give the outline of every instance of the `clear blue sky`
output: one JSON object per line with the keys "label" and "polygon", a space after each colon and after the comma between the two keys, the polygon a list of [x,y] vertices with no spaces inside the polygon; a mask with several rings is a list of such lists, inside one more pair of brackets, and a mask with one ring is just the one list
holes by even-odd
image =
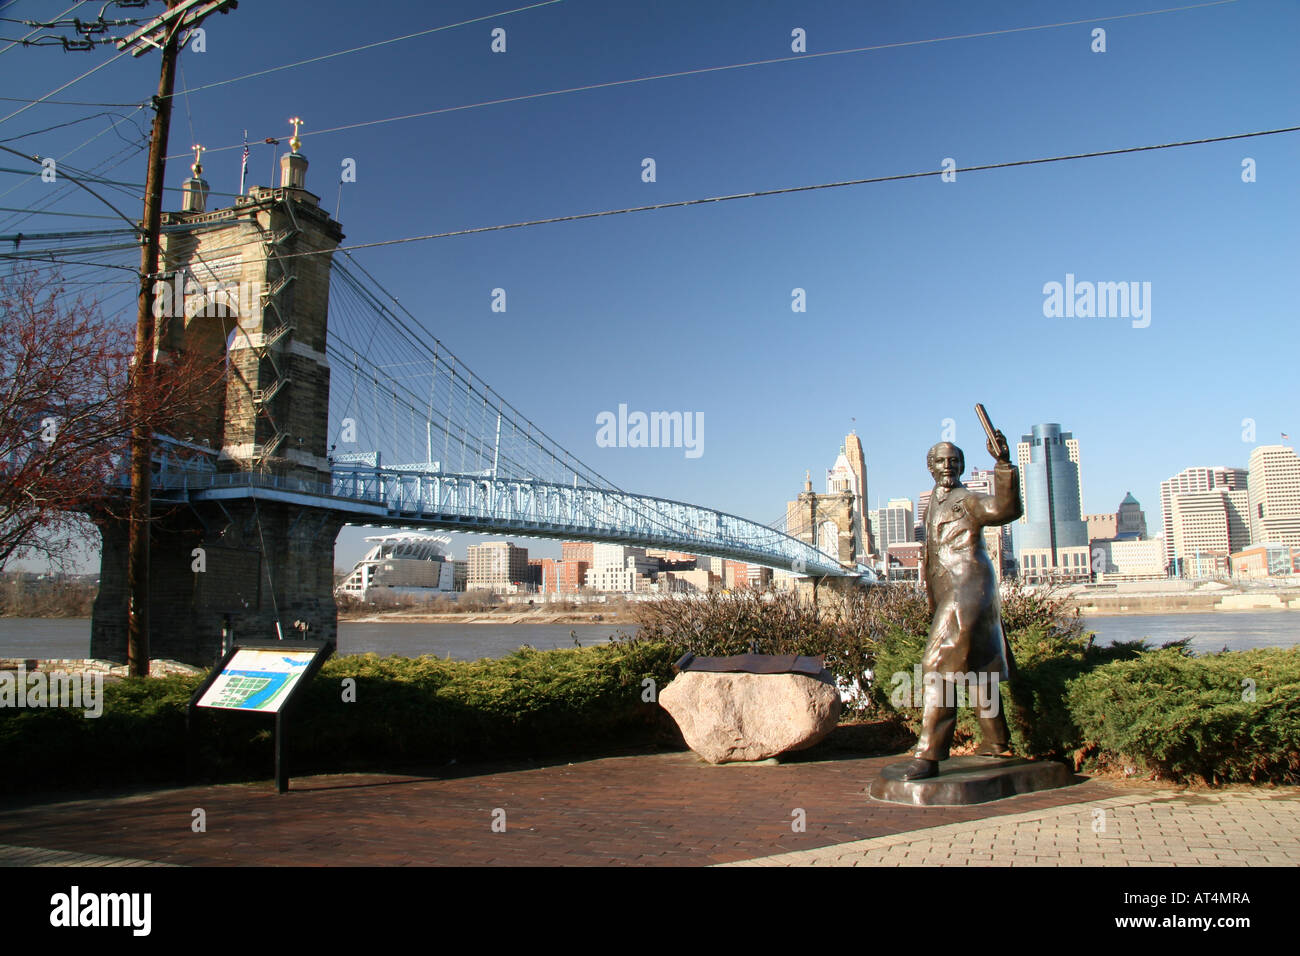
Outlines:
{"label": "clear blue sky", "polygon": [[[368,250],[358,258],[472,368],[570,450],[624,488],[705,504],[766,522],[779,516],[810,468],[818,491],[847,429],[855,426],[865,446],[871,503],[927,489],[924,452],[952,417],[971,466],[990,464],[971,405],[981,400],[1012,443],[1035,422],[1059,422],[1080,440],[1085,511],[1113,510],[1131,489],[1156,527],[1159,481],[1189,465],[1246,464],[1242,419],[1253,418],[1260,443],[1296,433],[1297,280],[1300,246],[1300,132],[1264,138],[1097,159],[762,198]],[[1300,125],[1300,8],[1287,0],[1245,0],[1179,12],[830,56],[597,89],[328,133],[325,128],[569,87],[792,55],[791,30],[805,29],[809,54],[1157,10],[1159,2],[637,3],[567,1],[189,94],[178,101],[169,153],[179,157],[195,138],[210,148],[204,174],[217,192],[237,189],[243,130],[252,142],[288,133],[287,116],[301,115],[309,186],[333,210],[342,160],[356,159],[357,181],[343,185],[341,218],[349,244],[664,201],[936,169],[946,156],[968,166]],[[246,2],[207,23],[206,53],[185,52],[181,87],[195,87],[310,57],[509,9],[509,2]],[[618,407],[704,413],[704,450],[597,448],[595,417]],[[1119,318],[1045,319],[1043,286],[1073,273],[1079,280],[1151,283],[1150,327]],[[15,48],[0,55],[3,96],[38,97],[112,55]],[[144,99],[156,85],[157,58],[119,59],[58,98],[122,103]],[[60,156],[109,124],[104,117],[16,141],[27,150]],[[0,140],[100,110],[44,104],[0,125]],[[118,133],[105,134],[67,160],[90,168],[124,147]],[[0,17],[55,16],[69,3],[23,0],[0,7]],[[0,231],[77,228],[77,220],[40,217]],[[365,530],[344,531],[335,563],[351,564]],[[252,181],[269,179],[271,147],[253,146]],[[24,206],[40,195],[37,182],[1,198],[0,206]],[[141,182],[145,157],[135,152],[113,175]],[[88,196],[55,208],[103,214]],[[507,289],[508,312],[489,310],[495,287]],[[507,52],[490,51],[492,28],[506,29]],[[188,175],[187,159],[168,165],[171,186]],[[791,312],[793,288],[806,289],[807,312]],[[642,182],[642,158],[655,159],[657,182]],[[1091,52],[1094,28],[1106,29],[1106,53]],[[1257,182],[1242,183],[1244,158],[1256,161]],[[558,553],[558,544],[526,542],[537,553]],[[0,100],[0,116],[22,105]]]}

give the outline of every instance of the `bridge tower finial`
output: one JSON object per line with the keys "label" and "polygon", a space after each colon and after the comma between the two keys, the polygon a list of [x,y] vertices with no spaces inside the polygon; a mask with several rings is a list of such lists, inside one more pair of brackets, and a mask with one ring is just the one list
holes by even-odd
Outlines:
{"label": "bridge tower finial", "polygon": [[288,120],[293,126],[293,135],[289,142],[292,151],[281,158],[281,188],[288,188],[305,189],[305,175],[308,165],[307,161],[300,151],[301,145],[299,129],[303,121],[295,115]]}
{"label": "bridge tower finial", "polygon": [[209,190],[208,184],[202,177],[203,168],[201,162],[202,146],[197,144],[193,146],[195,158],[191,167],[192,176],[184,182],[182,189],[182,205],[183,211],[201,213],[206,211],[206,201]]}

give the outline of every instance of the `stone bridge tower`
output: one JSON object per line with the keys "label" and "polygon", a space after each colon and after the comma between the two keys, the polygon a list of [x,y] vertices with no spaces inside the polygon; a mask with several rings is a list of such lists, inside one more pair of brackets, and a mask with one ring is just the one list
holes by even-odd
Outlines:
{"label": "stone bridge tower", "polygon": [[855,495],[849,490],[824,494],[814,493],[810,476],[805,479],[805,490],[799,494],[796,501],[788,502],[786,529],[788,534],[812,545],[846,566],[855,565],[857,558],[859,520],[855,512]]}
{"label": "stone bridge tower", "polygon": [[[332,252],[344,234],[305,186],[306,163],[295,128],[290,153],[282,158],[279,188],[254,187],[228,207],[207,211],[208,188],[197,158],[183,192],[183,210],[163,215],[163,269],[168,285],[156,289],[158,360],[188,349],[225,362],[226,374],[196,419],[182,426],[180,450],[198,467],[188,493],[155,479],[150,567],[150,656],[207,665],[221,652],[224,638],[300,636],[304,622],[309,637],[333,641],[338,619],[333,597],[333,545],[342,521],[320,497],[330,482],[328,427],[330,372],[325,352]],[[100,591],[93,609],[91,656],[126,660],[126,523],[104,522]],[[168,233],[167,226],[189,227]]]}

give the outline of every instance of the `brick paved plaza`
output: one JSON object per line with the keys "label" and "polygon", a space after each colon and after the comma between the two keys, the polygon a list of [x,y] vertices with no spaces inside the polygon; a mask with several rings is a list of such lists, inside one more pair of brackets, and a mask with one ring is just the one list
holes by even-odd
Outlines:
{"label": "brick paved plaza", "polygon": [[[915,808],[874,802],[864,793],[873,776],[897,757],[806,760],[784,764],[712,766],[687,752],[605,758],[536,767],[455,768],[436,776],[338,775],[296,778],[289,794],[278,795],[270,782],[185,788],[0,810],[0,865],[139,865],[150,863],[188,866],[357,865],[965,865],[1239,865],[1300,863],[1300,792],[1293,788],[1193,792],[1128,786],[1097,780],[973,807]],[[194,809],[204,810],[207,832],[193,832]]]}

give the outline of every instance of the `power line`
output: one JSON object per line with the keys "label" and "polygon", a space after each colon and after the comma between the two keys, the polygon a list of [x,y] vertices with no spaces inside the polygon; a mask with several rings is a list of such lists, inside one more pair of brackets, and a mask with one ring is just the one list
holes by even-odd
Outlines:
{"label": "power line", "polygon": [[17,116],[36,105],[43,102],[50,97],[72,86],[101,69],[115,62],[123,56],[127,55],[130,50],[123,50],[111,58],[104,61],[91,69],[40,98],[31,102],[17,110],[0,119],[0,124]]}
{"label": "power line", "polygon": [[1151,145],[1138,146],[962,167],[949,170],[941,169],[756,191],[646,205],[457,230],[411,237],[340,246],[333,250],[314,250],[280,254],[280,259],[325,254],[335,251],[349,251],[541,225],[584,220],[623,214],[684,207],[735,200],[765,197],[858,185],[926,178],[945,174],[994,170],[1127,154],[1231,141],[1300,131],[1300,125],[1276,129]]}
{"label": "power line", "polygon": [[[623,214],[684,207],[736,200],[806,192],[842,187],[925,178],[952,173],[984,171],[1121,155],[1239,140],[1300,131],[1300,125],[1275,129],[1166,143],[1010,161],[955,168],[951,170],[941,169],[763,190],[530,220],[343,246],[328,250],[312,250],[279,254],[278,258],[283,259],[350,251],[542,225],[585,220]],[[240,247],[236,244],[207,250],[212,254]],[[206,224],[195,224],[195,228],[203,228]]]}
{"label": "power line", "polygon": [[[90,0],[80,0],[58,15],[56,19],[60,19],[84,5]],[[23,41],[15,41],[0,51],[0,55],[11,49],[15,46],[20,45]],[[24,39],[29,38],[37,32],[38,28],[32,30]]]}
{"label": "power line", "polygon": [[[95,169],[108,172],[124,163],[144,147],[130,144],[98,163]],[[49,196],[33,201],[34,208],[47,209],[62,199],[66,189],[61,184]],[[84,182],[98,183],[101,179],[94,173],[80,169],[64,161],[63,168],[80,177]],[[33,178],[33,174],[29,174],[21,170],[6,169],[3,171],[19,173],[24,176],[24,181]],[[0,221],[0,228],[6,227],[15,219],[12,215]],[[20,187],[21,183],[0,195],[0,198]],[[132,198],[136,198],[132,193]]]}
{"label": "power line", "polygon": [[[61,46],[65,52],[93,50],[95,46],[121,42],[118,38],[106,36],[109,27],[138,25],[139,20],[133,18],[105,19],[103,15],[112,0],[104,5],[95,21],[84,21],[80,18],[56,19],[52,21],[22,20],[0,16],[0,22],[12,23],[33,28],[31,32],[19,39],[0,38],[5,42],[26,47]],[[71,27],[78,36],[71,39],[60,34],[32,36],[38,30],[64,28]],[[140,0],[134,6],[144,6],[144,0]]]}
{"label": "power line", "polygon": [[[452,106],[332,127],[301,134],[302,139],[344,131],[490,106],[501,105],[600,89],[604,89],[696,75],[736,70],[769,65],[960,40],[975,39],[1171,13],[1239,2],[1236,0],[1209,0],[1203,3],[1103,17],[1099,17],[964,34],[887,43],[830,51],[794,55],[609,81]],[[243,148],[241,143],[204,150],[211,153]],[[186,154],[177,154],[168,158],[179,158]]]}
{"label": "power line", "polygon": [[173,96],[206,90],[236,82],[334,58],[440,32],[467,25],[501,17],[558,3],[563,0],[543,0],[530,5],[474,18],[368,44],[274,67],[235,77],[175,92]]}
{"label": "power line", "polygon": [[[64,175],[72,182],[93,196],[124,220],[134,230],[138,230],[138,226],[118,209],[89,187],[80,181],[80,177],[69,176],[65,171]],[[26,155],[9,147],[0,145],[0,149],[13,155],[29,159],[39,164],[41,159]]]}
{"label": "power line", "polygon": [[35,103],[39,102],[45,105],[64,105],[84,107],[114,107],[118,108],[135,107],[146,105],[139,102],[125,103],[107,103],[78,101],[56,100],[44,98],[37,100],[29,98],[10,97],[0,96],[0,102]]}
{"label": "power line", "polygon": [[6,212],[23,213],[31,215],[61,216],[88,219],[103,219],[116,221],[117,217],[111,216],[91,214],[62,212],[23,208],[0,206],[0,212]]}
{"label": "power line", "polygon": [[[145,187],[142,183],[129,181],[108,179],[81,171],[82,178],[87,181],[125,190],[134,190],[132,196],[138,198],[138,194],[142,193]],[[217,190],[209,190],[208,196],[219,196],[238,197],[245,194],[236,192],[225,192]],[[7,172],[20,173],[26,176],[31,174],[24,170],[7,169],[0,167],[0,172]],[[166,186],[165,190],[175,192],[183,191],[183,186]],[[204,153],[208,152],[205,146]],[[134,148],[137,144],[131,144]]]}
{"label": "power line", "polygon": [[0,140],[1,144],[32,136],[68,127],[103,116],[112,116],[117,115],[106,111],[87,115],[74,120],[35,130]]}
{"label": "power line", "polygon": [[[925,178],[952,173],[976,172],[1120,155],[1240,140],[1300,131],[1300,125],[1267,130],[1156,144],[960,167],[949,170],[941,169],[739,193],[554,217],[357,244],[328,249],[279,254],[277,258],[283,259],[350,251],[533,226],[590,219],[622,214],[683,207],[736,200],[806,192],[840,187]],[[240,245],[207,250],[213,254]],[[65,239],[75,234],[56,234]]]}
{"label": "power line", "polygon": [[122,270],[137,276],[139,271],[137,267],[129,265],[120,265],[104,262],[90,262],[68,259],[57,259],[51,254],[39,257],[15,255],[7,253],[0,253],[0,259],[13,260],[21,260],[36,263],[48,262],[52,265],[86,265],[101,268],[109,268]]}
{"label": "power line", "polygon": [[[82,171],[65,162],[66,158],[72,156],[110,130],[115,130],[117,126],[131,117],[127,116],[119,119],[105,129],[100,131],[76,147],[56,159],[62,164],[64,169],[70,169],[74,175],[80,176]],[[130,151],[133,155],[144,146],[128,143],[126,147],[98,165],[103,166],[111,162],[114,157]],[[40,173],[32,173],[9,189],[0,194],[0,198],[6,196],[22,187],[27,182],[37,177]],[[45,202],[52,204],[59,198],[57,193],[48,198]],[[112,169],[126,161],[126,156],[107,168]],[[13,217],[7,217],[2,225],[7,224]]]}
{"label": "power line", "polygon": [[[191,137],[190,141],[192,146],[198,142],[194,129],[189,97],[187,94],[184,99],[186,110],[188,124],[190,129]],[[183,84],[185,81],[185,77],[183,65],[178,61],[177,65]]]}

